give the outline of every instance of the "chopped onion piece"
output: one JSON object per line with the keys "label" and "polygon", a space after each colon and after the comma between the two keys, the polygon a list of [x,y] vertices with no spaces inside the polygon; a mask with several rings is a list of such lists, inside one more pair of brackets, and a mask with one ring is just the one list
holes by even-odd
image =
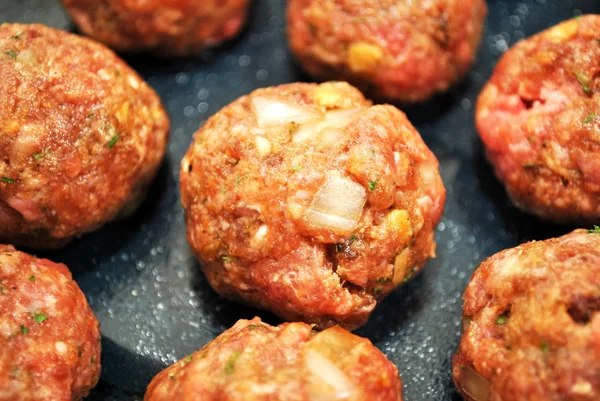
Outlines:
{"label": "chopped onion piece", "polygon": [[364,107],[359,107],[357,108],[333,110],[325,113],[325,119],[323,120],[307,122],[297,128],[293,135],[293,141],[297,143],[309,140],[314,141],[318,139],[319,134],[328,128],[344,128],[352,117],[365,109]]}
{"label": "chopped onion piece", "polygon": [[490,391],[490,385],[489,381],[469,367],[465,367],[462,372],[461,386],[463,391],[472,398],[476,401],[487,401],[489,397]]}
{"label": "chopped onion piece", "polygon": [[349,355],[352,350],[362,342],[361,338],[338,326],[334,326],[323,331],[315,335],[307,344],[308,347],[317,351],[331,360],[340,360],[345,356]]}
{"label": "chopped onion piece", "polygon": [[251,105],[259,126],[263,127],[275,125],[284,125],[290,123],[294,123],[299,124],[314,120],[322,119],[323,115],[318,111],[302,106],[297,105],[289,102],[271,98],[256,96],[251,98]]}
{"label": "chopped onion piece", "polygon": [[318,227],[330,229],[337,233],[343,234],[349,233],[353,230],[361,216],[366,199],[366,192],[363,186],[347,178],[337,177],[332,175],[328,175],[325,182],[313,197],[311,204],[305,216],[307,222]]}
{"label": "chopped onion piece", "polygon": [[356,392],[355,386],[351,383],[346,374],[323,355],[313,349],[307,348],[305,351],[305,365],[311,374],[312,384],[309,388],[309,394],[311,401],[326,401],[349,400]]}

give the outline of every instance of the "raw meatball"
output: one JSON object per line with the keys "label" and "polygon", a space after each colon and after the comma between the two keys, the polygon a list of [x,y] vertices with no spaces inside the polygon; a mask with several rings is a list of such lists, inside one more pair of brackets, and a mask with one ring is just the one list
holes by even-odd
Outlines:
{"label": "raw meatball", "polygon": [[141,200],[164,155],[169,123],[157,95],[139,76],[109,50],[93,41],[40,25],[17,25],[5,24],[0,26],[0,189],[0,241],[37,248],[57,247],[86,232],[91,231],[122,214],[132,211]]}
{"label": "raw meatball", "polygon": [[190,401],[319,401],[323,400],[372,401],[402,401],[402,385],[396,367],[368,340],[354,335],[339,327],[333,327],[317,334],[309,325],[302,323],[285,323],[275,327],[262,323],[258,317],[252,320],[241,320],[203,348],[166,369],[154,378],[148,387],[144,401],[167,401],[171,400]]}
{"label": "raw meatball", "polygon": [[363,325],[379,300],[418,271],[435,252],[434,230],[441,216],[445,199],[445,190],[438,171],[438,161],[402,112],[390,105],[371,106],[357,90],[345,83],[328,82],[321,85],[296,83],[258,90],[237,100],[214,115],[195,135],[194,141],[182,163],[181,176],[182,202],[186,212],[188,239],[210,283],[217,292],[228,298],[242,301],[270,310],[289,321],[300,320],[326,327],[337,323],[350,329]]}
{"label": "raw meatball", "polygon": [[482,35],[483,25],[487,10],[485,0],[290,0],[288,11],[288,33],[291,49],[304,68],[318,78],[348,80],[374,97],[405,102],[423,101],[436,93],[444,91],[463,77],[471,67]]}
{"label": "raw meatball", "polygon": [[600,399],[600,300],[600,228],[590,231],[578,230],[559,238],[525,244],[499,253],[484,261],[474,273],[464,295],[464,335],[453,361],[453,374],[455,382],[467,401],[559,400],[570,401],[591,401]]}
{"label": "raw meatball", "polygon": [[160,57],[193,55],[201,52],[205,49],[232,38],[240,31],[246,19],[250,0],[147,0],[143,1],[119,0],[62,0],[65,7],[80,30],[116,50],[129,52],[150,51]]}
{"label": "raw meatball", "polygon": [[83,294],[75,282],[66,266],[18,252],[12,246],[0,245],[0,401],[45,401],[49,400],[64,401],[76,401],[85,397],[98,381],[100,376],[100,336],[99,325]]}
{"label": "raw meatball", "polygon": [[598,75],[600,71],[600,16],[589,15],[567,21],[527,39],[520,41],[503,56],[478,100],[476,115],[477,128],[485,145],[487,156],[516,206],[542,218],[559,222],[597,221],[600,217],[600,85]]}

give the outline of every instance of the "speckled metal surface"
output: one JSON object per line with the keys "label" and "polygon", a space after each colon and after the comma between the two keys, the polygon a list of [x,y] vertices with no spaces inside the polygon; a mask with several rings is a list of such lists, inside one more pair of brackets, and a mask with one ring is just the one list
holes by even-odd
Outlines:
{"label": "speckled metal surface", "polygon": [[[280,0],[256,0],[247,27],[235,41],[208,52],[197,59],[169,61],[140,57],[126,59],[161,95],[172,121],[171,139],[166,160],[143,207],[133,217],[109,225],[73,243],[61,251],[39,254],[69,266],[101,323],[103,335],[102,379],[88,400],[140,400],[150,379],[163,368],[204,345],[240,318],[250,318],[257,314],[273,324],[279,321],[269,314],[223,300],[210,289],[188,247],[178,189],[179,163],[191,141],[192,135],[208,117],[233,100],[257,87],[308,79],[296,67],[287,47],[284,25],[284,2]],[[530,239],[541,239],[568,232],[571,228],[550,226],[523,214],[512,207],[485,160],[473,124],[474,104],[478,93],[502,53],[518,40],[563,20],[582,13],[600,13],[600,2],[588,0],[489,0],[487,29],[475,68],[462,84],[447,94],[405,110],[441,163],[442,175],[448,191],[446,211],[437,233],[438,255],[417,278],[388,297],[376,310],[369,323],[357,333],[371,339],[398,367],[404,382],[404,394],[407,401],[459,400],[450,375],[451,357],[458,344],[460,333],[461,295],[475,266],[487,256]],[[36,22],[68,30],[74,30],[57,0],[0,0],[0,22]]]}

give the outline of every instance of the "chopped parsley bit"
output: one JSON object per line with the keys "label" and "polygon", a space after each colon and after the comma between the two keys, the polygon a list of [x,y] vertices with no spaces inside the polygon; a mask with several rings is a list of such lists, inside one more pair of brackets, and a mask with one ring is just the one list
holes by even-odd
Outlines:
{"label": "chopped parsley bit", "polygon": [[10,57],[14,60],[17,58],[17,54],[16,52],[12,50],[7,50],[9,51],[5,51],[4,54]]}
{"label": "chopped parsley bit", "polygon": [[375,157],[375,149],[371,149],[370,153],[371,151],[371,156],[374,157]]}
{"label": "chopped parsley bit", "polygon": [[253,324],[246,327],[250,330],[252,330],[262,327],[262,325],[259,325]]}
{"label": "chopped parsley bit", "polygon": [[537,166],[533,163],[527,163],[522,165],[522,167],[525,169],[532,169],[536,167]]}
{"label": "chopped parsley bit", "polygon": [[37,154],[33,154],[32,156],[35,161],[37,161],[41,160],[44,156],[44,154],[42,153],[35,153]]}
{"label": "chopped parsley bit", "polygon": [[185,364],[186,363],[190,363],[193,359],[193,355],[194,354],[190,355],[183,360]]}
{"label": "chopped parsley bit", "polygon": [[596,113],[592,113],[588,115],[584,121],[583,124],[588,124],[594,120],[597,116],[597,114]]}
{"label": "chopped parsley bit", "polygon": [[29,281],[34,282],[35,282],[36,279],[34,275],[32,275],[29,277]]}
{"label": "chopped parsley bit", "polygon": [[225,256],[221,256],[221,260],[224,262],[232,262],[233,260],[234,259],[230,256],[224,255]]}
{"label": "chopped parsley bit", "polygon": [[549,350],[550,346],[548,342],[544,340],[541,344],[540,346],[541,350],[543,353],[547,353]]}
{"label": "chopped parsley bit", "polygon": [[503,325],[507,322],[508,318],[509,317],[505,314],[502,314],[496,319],[495,324],[498,325]]}
{"label": "chopped parsley bit", "polygon": [[231,374],[233,373],[235,368],[235,364],[240,355],[240,352],[236,351],[230,356],[230,357],[225,366],[225,373],[227,374]]}
{"label": "chopped parsley bit", "polygon": [[368,186],[370,191],[374,191],[378,183],[378,180],[373,180],[375,181],[369,181]]}
{"label": "chopped parsley bit", "polygon": [[372,293],[374,294],[372,295],[377,295],[381,293],[383,291],[383,287],[381,286],[376,286],[378,287],[374,287]]}
{"label": "chopped parsley bit", "polygon": [[589,230],[588,229],[588,234],[600,234],[600,226],[594,225],[594,228]]}
{"label": "chopped parsley bit", "polygon": [[40,312],[34,312],[32,315],[36,323],[41,323],[47,320],[48,318],[44,313]]}
{"label": "chopped parsley bit", "polygon": [[300,165],[296,166],[293,169],[293,171],[294,173],[302,169],[303,167]]}
{"label": "chopped parsley bit", "polygon": [[108,145],[109,148],[113,148],[117,142],[119,138],[119,135],[117,134],[112,137],[109,142]]}
{"label": "chopped parsley bit", "polygon": [[466,367],[463,365],[461,365],[460,368],[462,370],[464,370]]}
{"label": "chopped parsley bit", "polygon": [[413,277],[415,272],[412,268],[408,275],[404,278],[402,283],[406,283],[407,282]]}
{"label": "chopped parsley bit", "polygon": [[11,37],[14,39],[19,39],[24,33],[24,31],[20,31],[22,32],[16,34]]}
{"label": "chopped parsley bit", "polygon": [[226,194],[226,190],[224,186],[223,188],[221,188],[220,192],[222,193],[220,194],[224,194],[222,195]]}
{"label": "chopped parsley bit", "polygon": [[29,333],[29,329],[25,326],[24,325],[20,325],[20,330],[23,335],[25,335]]}
{"label": "chopped parsley bit", "polygon": [[9,177],[3,176],[2,175],[1,180],[4,183],[10,184],[14,184],[15,182],[15,180]]}
{"label": "chopped parsley bit", "polygon": [[391,281],[392,279],[389,277],[381,277],[376,280],[379,283],[386,283]]}
{"label": "chopped parsley bit", "polygon": [[356,234],[352,234],[349,240],[351,242],[353,242],[358,239],[358,238]]}
{"label": "chopped parsley bit", "polygon": [[90,113],[86,118],[87,120],[91,120],[93,119],[95,115],[94,113]]}
{"label": "chopped parsley bit", "polygon": [[590,81],[589,77],[588,77],[583,73],[579,71],[577,71],[573,73],[581,86],[585,94],[590,95],[592,92],[591,88],[589,87]]}

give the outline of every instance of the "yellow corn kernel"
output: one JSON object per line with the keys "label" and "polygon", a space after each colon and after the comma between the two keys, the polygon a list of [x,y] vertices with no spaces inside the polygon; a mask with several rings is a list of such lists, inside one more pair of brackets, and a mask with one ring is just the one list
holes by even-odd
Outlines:
{"label": "yellow corn kernel", "polygon": [[352,71],[357,72],[367,72],[372,71],[383,57],[383,51],[379,46],[364,42],[355,42],[350,45],[348,51],[348,63]]}
{"label": "yellow corn kernel", "polygon": [[561,23],[548,30],[546,33],[547,37],[553,40],[560,41],[565,41],[569,39],[577,32],[579,24],[576,19],[571,19],[571,20]]}
{"label": "yellow corn kernel", "polygon": [[337,88],[335,83],[329,82],[321,84],[317,87],[313,93],[314,97],[319,104],[327,108],[333,108],[337,106],[343,100],[341,94]]}
{"label": "yellow corn kernel", "polygon": [[124,125],[127,123],[129,114],[129,106],[130,106],[129,102],[124,102],[121,106],[116,112],[116,116],[119,122]]}
{"label": "yellow corn kernel", "polygon": [[396,257],[394,263],[394,272],[392,282],[396,285],[402,283],[409,273],[411,264],[409,248],[404,248]]}

